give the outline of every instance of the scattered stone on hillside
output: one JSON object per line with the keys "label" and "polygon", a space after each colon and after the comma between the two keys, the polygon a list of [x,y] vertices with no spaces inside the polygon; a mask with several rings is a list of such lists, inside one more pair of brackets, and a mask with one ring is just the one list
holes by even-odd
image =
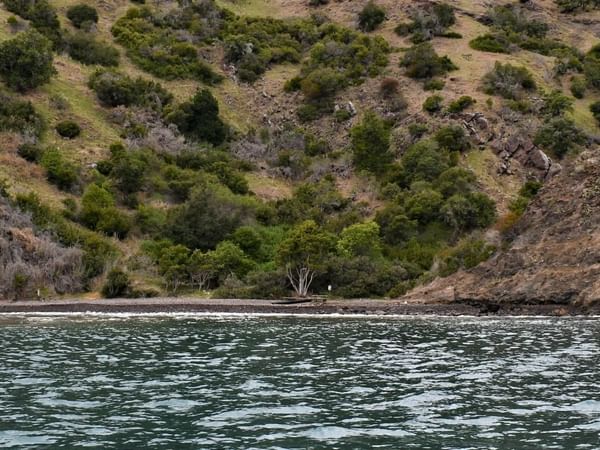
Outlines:
{"label": "scattered stone on hillside", "polygon": [[486,144],[493,140],[496,136],[495,131],[490,126],[489,122],[482,113],[477,112],[473,113],[464,114],[462,124],[465,129],[473,141],[474,140],[475,144],[481,146]]}

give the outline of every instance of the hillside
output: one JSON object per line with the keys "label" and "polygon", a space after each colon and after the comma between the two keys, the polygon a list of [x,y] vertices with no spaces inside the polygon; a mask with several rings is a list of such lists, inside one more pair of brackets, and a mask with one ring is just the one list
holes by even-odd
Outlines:
{"label": "hillside", "polygon": [[[166,293],[221,297],[273,297],[329,291],[340,297],[396,297],[435,279],[432,291],[456,285],[456,298],[499,296],[517,290],[517,281],[498,281],[492,273],[518,246],[519,262],[511,265],[515,271],[553,247],[540,231],[547,225],[575,246],[586,232],[574,225],[575,215],[552,215],[555,196],[565,195],[571,208],[582,208],[580,164],[589,165],[599,138],[600,102],[600,12],[592,1],[577,10],[569,0],[505,2],[475,1],[197,0],[176,2],[45,0],[4,0],[0,13],[0,96],[0,178],[2,182],[2,210],[24,215],[13,223],[4,220],[0,243],[12,252],[1,260],[5,281],[2,296],[13,298],[72,296],[152,296]],[[41,277],[38,267],[66,253],[71,259],[51,274]],[[514,301],[550,301],[557,291],[551,289],[546,297],[524,293]],[[567,270],[554,278],[564,286],[578,277]],[[482,279],[496,283],[474,291]],[[28,235],[29,248],[17,236]],[[50,257],[34,245],[58,254]]]}

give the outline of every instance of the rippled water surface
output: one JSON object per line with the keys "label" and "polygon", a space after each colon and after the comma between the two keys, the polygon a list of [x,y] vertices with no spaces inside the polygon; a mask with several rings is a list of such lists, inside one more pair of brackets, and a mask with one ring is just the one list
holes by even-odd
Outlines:
{"label": "rippled water surface", "polygon": [[4,316],[0,318],[0,447],[28,448],[181,449],[600,449],[600,418],[600,320],[549,319],[384,318],[234,317],[58,317]]}

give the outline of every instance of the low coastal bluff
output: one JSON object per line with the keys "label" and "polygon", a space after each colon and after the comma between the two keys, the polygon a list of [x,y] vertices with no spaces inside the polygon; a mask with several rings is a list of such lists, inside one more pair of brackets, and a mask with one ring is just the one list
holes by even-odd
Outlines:
{"label": "low coastal bluff", "polygon": [[578,306],[589,306],[600,302],[600,159],[594,150],[587,150],[580,155],[560,174],[547,183],[512,230],[505,237],[502,251],[489,260],[473,269],[459,272],[447,278],[438,278],[428,285],[415,289],[404,298],[409,301],[442,302],[492,302],[496,304],[558,304]]}

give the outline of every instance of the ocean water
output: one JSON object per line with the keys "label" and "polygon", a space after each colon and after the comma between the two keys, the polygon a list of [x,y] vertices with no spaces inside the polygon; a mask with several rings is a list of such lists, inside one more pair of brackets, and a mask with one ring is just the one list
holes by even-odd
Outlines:
{"label": "ocean water", "polygon": [[399,318],[208,316],[32,316],[0,315],[0,448],[103,449],[600,449],[600,320],[563,319]]}

